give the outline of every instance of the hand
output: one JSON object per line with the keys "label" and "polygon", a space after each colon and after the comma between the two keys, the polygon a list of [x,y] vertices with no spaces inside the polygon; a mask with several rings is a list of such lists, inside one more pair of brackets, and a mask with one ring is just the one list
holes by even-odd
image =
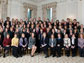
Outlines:
{"label": "hand", "polygon": [[69,46],[66,46],[66,48],[69,48]]}
{"label": "hand", "polygon": [[22,46],[25,47],[25,45]]}
{"label": "hand", "polygon": [[17,47],[19,46],[14,46]]}
{"label": "hand", "polygon": [[57,46],[59,47],[61,45],[58,44]]}
{"label": "hand", "polygon": [[81,46],[81,50],[83,47],[84,46]]}
{"label": "hand", "polygon": [[71,48],[75,48],[75,46],[71,46]]}
{"label": "hand", "polygon": [[52,48],[54,47],[52,46],[51,46]]}
{"label": "hand", "polygon": [[9,47],[9,45],[5,46],[8,47]]}
{"label": "hand", "polygon": [[44,47],[44,45],[41,46]]}
{"label": "hand", "polygon": [[0,46],[1,48],[1,44]]}

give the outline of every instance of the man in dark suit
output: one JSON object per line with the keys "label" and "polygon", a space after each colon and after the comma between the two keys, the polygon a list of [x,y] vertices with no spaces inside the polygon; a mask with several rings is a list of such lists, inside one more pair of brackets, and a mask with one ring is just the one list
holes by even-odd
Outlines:
{"label": "man in dark suit", "polygon": [[40,30],[39,25],[36,25],[36,31],[35,36],[36,34],[35,38],[36,36],[36,41],[37,51],[35,52],[40,53],[40,42],[38,38],[39,36]]}
{"label": "man in dark suit", "polygon": [[5,22],[4,23],[5,28],[7,24],[8,25],[9,25],[10,28],[11,26],[11,22],[9,17],[7,17]]}

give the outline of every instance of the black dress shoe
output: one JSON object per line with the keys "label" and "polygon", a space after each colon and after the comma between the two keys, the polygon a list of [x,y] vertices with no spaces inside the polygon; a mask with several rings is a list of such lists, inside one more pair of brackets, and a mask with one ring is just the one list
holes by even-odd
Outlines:
{"label": "black dress shoe", "polygon": [[18,57],[22,57],[22,55],[18,55]]}
{"label": "black dress shoe", "polygon": [[50,56],[45,56],[45,58],[48,58]]}
{"label": "black dress shoe", "polygon": [[18,56],[15,56],[15,58],[18,58]]}
{"label": "black dress shoe", "polygon": [[55,55],[51,56],[53,57],[57,56]]}
{"label": "black dress shoe", "polygon": [[31,57],[34,57],[34,55],[31,55]]}
{"label": "black dress shoe", "polygon": [[3,57],[4,58],[7,56],[4,54]]}
{"label": "black dress shoe", "polygon": [[75,57],[75,55],[72,55],[72,57]]}
{"label": "black dress shoe", "polygon": [[18,58],[20,56],[15,56],[13,57]]}
{"label": "black dress shoe", "polygon": [[67,55],[68,58],[70,55]]}
{"label": "black dress shoe", "polygon": [[21,57],[22,57],[22,55],[18,56]]}

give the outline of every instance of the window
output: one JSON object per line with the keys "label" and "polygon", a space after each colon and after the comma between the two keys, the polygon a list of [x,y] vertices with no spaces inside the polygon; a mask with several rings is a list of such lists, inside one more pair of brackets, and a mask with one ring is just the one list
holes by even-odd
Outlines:
{"label": "window", "polygon": [[50,21],[52,18],[52,8],[48,8],[50,9],[47,9],[47,17]]}
{"label": "window", "polygon": [[31,17],[32,10],[28,8],[28,19],[32,18]]}

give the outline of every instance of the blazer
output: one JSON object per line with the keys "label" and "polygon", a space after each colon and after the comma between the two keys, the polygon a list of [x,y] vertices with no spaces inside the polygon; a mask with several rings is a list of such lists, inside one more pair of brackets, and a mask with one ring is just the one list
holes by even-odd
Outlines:
{"label": "blazer", "polygon": [[29,37],[29,40],[28,47],[31,48],[33,47],[31,46],[36,44],[36,39],[31,37]]}
{"label": "blazer", "polygon": [[[49,42],[47,36],[44,41],[44,38],[42,38],[41,43],[41,45],[45,45],[46,44],[47,47]],[[45,40],[45,43],[44,42]]]}
{"label": "blazer", "polygon": [[78,42],[76,38],[75,37],[74,42],[72,42],[73,40],[71,37],[71,46],[77,46],[77,42]]}
{"label": "blazer", "polygon": [[84,39],[78,38],[78,47],[84,48]]}
{"label": "blazer", "polygon": [[12,46],[11,45],[11,39],[9,38],[10,39],[4,38],[3,42],[3,46],[6,47],[8,45]]}
{"label": "blazer", "polygon": [[64,39],[60,38],[61,39],[57,38],[57,42],[56,46],[58,47],[57,45],[59,44],[60,46],[59,47],[63,47],[63,40]]}
{"label": "blazer", "polygon": [[49,42],[49,46],[52,46],[52,44],[54,48],[55,47],[57,42],[55,38],[52,40],[50,37]]}
{"label": "blazer", "polygon": [[[22,46],[23,46],[23,38],[20,38],[19,45]],[[24,38],[25,42],[25,45],[29,44],[28,43],[27,38]]]}
{"label": "blazer", "polygon": [[71,46],[70,39],[71,38],[64,38],[64,47],[69,46],[70,47]]}
{"label": "blazer", "polygon": [[12,46],[18,46],[19,43],[19,39],[14,37],[12,40],[11,45]]}

